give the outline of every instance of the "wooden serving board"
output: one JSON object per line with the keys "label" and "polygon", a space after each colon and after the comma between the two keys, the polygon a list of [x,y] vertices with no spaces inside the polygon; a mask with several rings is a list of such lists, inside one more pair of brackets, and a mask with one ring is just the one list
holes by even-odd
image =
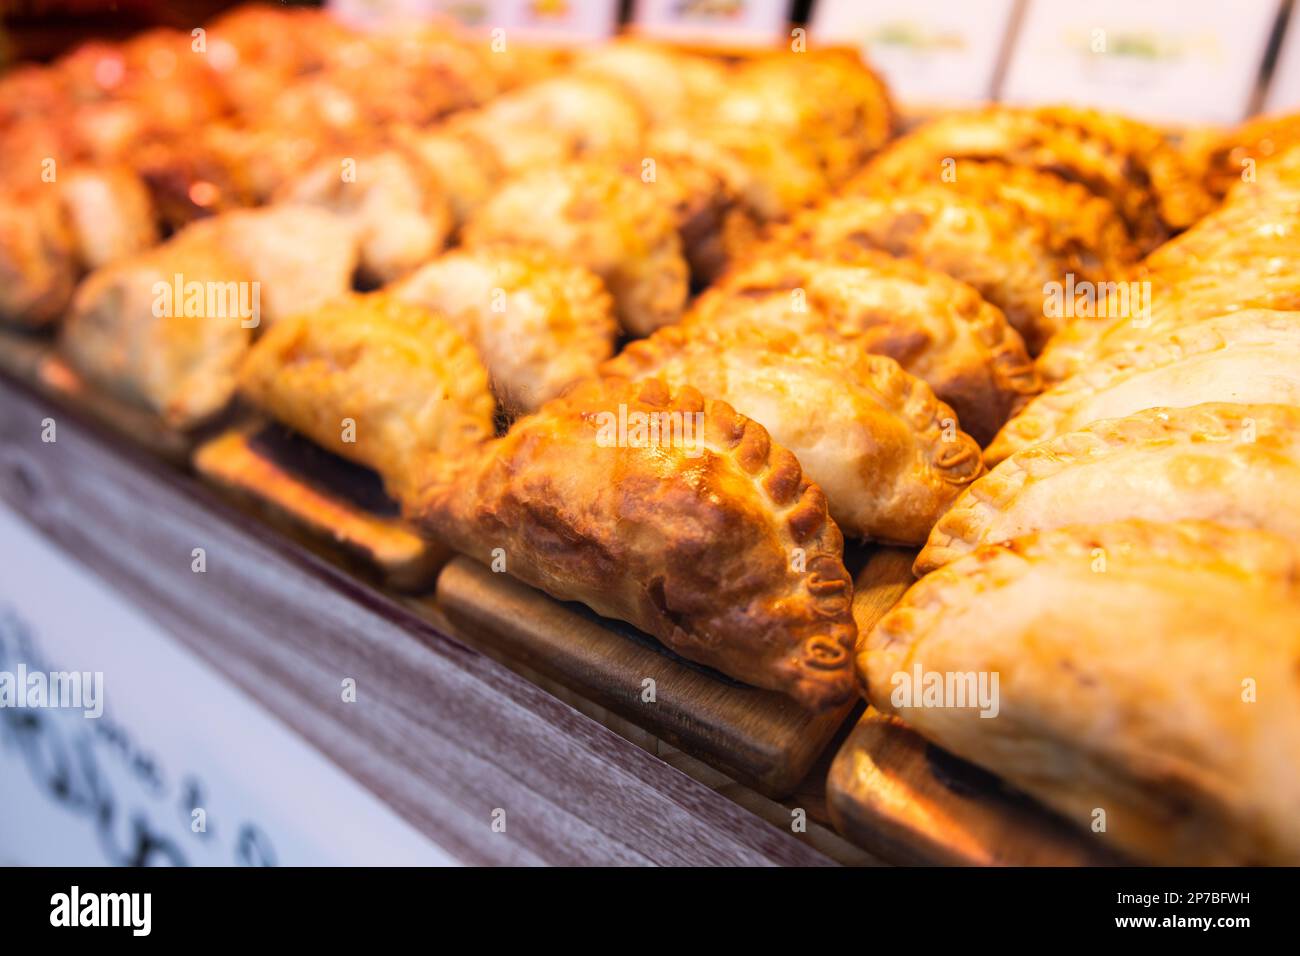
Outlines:
{"label": "wooden serving board", "polygon": [[[1014,791],[994,776],[928,743],[896,718],[868,708],[832,762],[826,792],[828,813],[837,830],[856,845],[891,862],[918,865],[1081,865],[1114,864],[1122,861],[1023,794]],[[915,552],[901,552],[892,577],[859,575],[855,591],[855,614],[861,639],[912,583],[910,564]]]}
{"label": "wooden serving board", "polygon": [[[854,702],[820,714],[810,713],[784,695],[747,686],[674,654],[657,641],[626,624],[602,618],[582,606],[559,602],[531,587],[460,556],[446,565],[438,579],[437,603],[452,627],[524,664],[767,795],[780,798],[793,792],[855,708]],[[858,578],[886,580],[897,573],[898,552],[884,549],[860,556],[866,565]],[[654,680],[654,701],[646,700],[646,680]],[[884,588],[874,593],[883,601]]]}
{"label": "wooden serving board", "polygon": [[287,532],[333,549],[348,563],[359,563],[377,572],[383,583],[402,591],[428,590],[450,552],[426,542],[401,519],[399,506],[385,494],[378,474],[333,455],[278,425],[259,418],[242,423],[205,442],[192,455],[195,471]]}

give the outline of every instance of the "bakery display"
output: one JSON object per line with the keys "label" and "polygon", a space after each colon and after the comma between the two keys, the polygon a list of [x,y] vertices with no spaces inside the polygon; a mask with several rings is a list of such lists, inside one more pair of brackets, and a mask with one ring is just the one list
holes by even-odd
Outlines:
{"label": "bakery display", "polygon": [[[121,42],[90,41],[49,62],[0,75],[0,348],[37,350],[33,386],[70,403],[119,400],[190,452],[203,435],[199,480],[237,493],[295,537],[340,545],[366,574],[377,565],[428,592],[449,560],[458,620],[477,622],[493,655],[515,660],[523,673],[596,686],[637,727],[631,664],[653,654],[690,678],[664,695],[678,710],[654,725],[714,738],[694,751],[790,794],[799,783],[777,759],[798,750],[802,775],[861,697],[899,734],[969,761],[1051,810],[1068,833],[1087,831],[1094,808],[1107,809],[1106,850],[1143,863],[1300,863],[1295,788],[1300,508],[1300,129],[1295,116],[1272,116],[1199,136],[1089,109],[995,105],[903,119],[873,68],[843,49],[694,50],[633,36],[571,50],[489,42],[442,23],[358,32],[315,10],[247,6],[207,23],[201,55],[190,34],[161,28]],[[999,677],[996,716],[896,702],[897,675],[923,669]],[[1246,676],[1269,689],[1249,708],[1239,698]],[[428,618],[453,633],[432,595]]]}
{"label": "bakery display", "polygon": [[673,390],[660,379],[637,382],[609,378],[585,382],[517,423],[473,458],[432,475],[406,506],[409,513],[438,539],[489,564],[502,559],[511,574],[562,600],[580,601],[606,616],[631,622],[682,655],[757,686],[780,689],[814,710],[842,702],[853,692],[850,659],[856,631],[850,611],[851,582],[842,562],[842,534],[828,515],[825,494],[804,473],[794,455],[771,440],[763,426],[689,387]]}

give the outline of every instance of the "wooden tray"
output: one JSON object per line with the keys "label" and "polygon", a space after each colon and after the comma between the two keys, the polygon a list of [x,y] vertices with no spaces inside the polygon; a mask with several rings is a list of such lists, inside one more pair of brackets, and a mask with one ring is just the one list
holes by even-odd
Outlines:
{"label": "wooden tray", "polygon": [[[828,778],[826,796],[829,815],[838,832],[865,850],[893,862],[918,865],[1060,865],[1113,864],[1120,860],[1024,795],[1010,789],[996,777],[931,745],[896,718],[868,708],[833,760]],[[857,577],[854,612],[863,636],[912,583],[910,564],[915,552],[900,552],[891,577],[862,574]]]}
{"label": "wooden tray", "polygon": [[[674,654],[657,641],[626,624],[601,618],[582,606],[564,603],[467,558],[457,557],[445,567],[438,579],[437,603],[453,627],[524,664],[767,795],[779,798],[793,792],[854,709],[855,703],[814,715],[781,694],[749,687]],[[884,581],[898,574],[899,552],[885,548],[856,556],[865,566],[858,578]],[[655,702],[643,702],[643,682],[648,678],[655,681]],[[888,586],[871,591],[882,602],[888,597]]]}
{"label": "wooden tray", "polygon": [[430,589],[449,552],[424,540],[400,519],[400,507],[385,494],[378,474],[326,451],[277,424],[259,418],[246,421],[205,442],[193,453],[194,470],[290,534],[326,545],[350,563],[359,562],[377,573],[385,584],[406,592]]}

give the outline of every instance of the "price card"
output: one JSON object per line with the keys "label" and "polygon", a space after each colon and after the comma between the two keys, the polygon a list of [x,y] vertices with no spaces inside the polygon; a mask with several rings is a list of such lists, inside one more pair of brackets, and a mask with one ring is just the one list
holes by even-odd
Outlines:
{"label": "price card", "polygon": [[638,33],[678,42],[742,46],[767,45],[786,40],[791,6],[789,0],[635,0],[633,22]]}
{"label": "price card", "polygon": [[1279,7],[1277,0],[1237,0],[1231,4],[1212,0],[1091,0],[1079,4],[1029,0],[1009,61],[1001,93],[1002,99],[1011,103],[1037,104],[1058,102],[1111,109],[1154,122],[1172,124],[1238,122],[1247,111]]}
{"label": "price card", "polygon": [[0,865],[440,865],[455,862],[362,786],[164,632],[150,619],[0,504],[0,807]]}
{"label": "price card", "polygon": [[985,101],[991,97],[1003,46],[1016,8],[1016,0],[971,0],[957,5],[948,0],[823,0],[815,5],[810,30],[814,44],[846,44],[856,47],[884,75],[897,99],[909,106],[943,106]]}
{"label": "price card", "polygon": [[1295,7],[1292,12],[1278,60],[1268,90],[1264,106],[1265,111],[1275,113],[1300,111],[1300,7]]}

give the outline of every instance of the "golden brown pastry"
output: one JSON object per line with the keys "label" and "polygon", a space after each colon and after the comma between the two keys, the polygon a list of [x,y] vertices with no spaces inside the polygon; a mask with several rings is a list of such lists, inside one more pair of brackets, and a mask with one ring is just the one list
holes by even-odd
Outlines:
{"label": "golden brown pastry", "polygon": [[1209,210],[1210,201],[1180,155],[1158,130],[1127,118],[1091,110],[1057,107],[1031,109],[996,106],[946,115],[927,124],[895,143],[875,164],[874,174],[887,180],[906,179],[932,171],[937,178],[945,160],[991,159],[1053,172],[1086,186],[1092,193],[1113,203],[1142,253],[1189,226]]}
{"label": "golden brown pastry", "polygon": [[253,348],[239,373],[240,394],[263,411],[336,454],[376,470],[393,497],[405,495],[420,484],[422,471],[442,458],[458,459],[492,434],[493,404],[484,368],[470,344],[440,317],[425,308],[380,294],[350,296],[276,324]]}
{"label": "golden brown pastry", "polygon": [[824,490],[833,519],[852,536],[902,544],[923,543],[936,519],[982,470],[978,444],[960,429],[956,414],[922,381],[908,374],[894,360],[822,338],[757,327],[717,330],[696,326],[688,330],[671,326],[629,346],[602,369],[602,373],[629,378],[661,378],[673,388],[690,385],[763,423],[774,439],[794,453],[809,476]]}
{"label": "golden brown pastry", "polygon": [[607,156],[624,157],[639,152],[647,121],[637,102],[617,84],[594,76],[558,76],[505,94],[480,109],[453,118],[446,127],[453,132],[464,130],[491,146],[507,173],[516,173],[539,164],[556,164],[577,158]]}
{"label": "golden brown pastry", "polygon": [[388,289],[394,297],[419,304],[439,313],[474,345],[486,366],[496,394],[509,413],[534,411],[572,381],[593,375],[599,363],[612,355],[618,327],[609,295],[597,276],[541,250],[506,246],[449,252]]}
{"label": "golden brown pastry", "polygon": [[1019,210],[1025,217],[1046,223],[1048,237],[1057,253],[1078,272],[1120,278],[1125,269],[1137,259],[1137,252],[1128,235],[1126,224],[1110,201],[1096,196],[1079,183],[1067,181],[1054,173],[997,160],[959,159],[944,167],[899,166],[891,161],[888,148],[846,187],[847,192],[885,197],[897,191],[939,184],[974,200],[991,199]]}
{"label": "golden brown pastry", "polygon": [[207,244],[221,250],[257,283],[258,326],[267,325],[301,312],[310,312],[350,291],[358,262],[358,248],[354,229],[346,220],[326,210],[311,206],[287,203],[250,210],[235,210],[195,222],[178,233],[172,241]]}
{"label": "golden brown pastry", "polygon": [[982,546],[1064,526],[1134,518],[1157,520],[1202,519],[1278,532],[1292,540],[1300,540],[1300,506],[1294,493],[1300,486],[1300,406],[1211,403],[1183,408],[1152,408],[1124,418],[1102,420],[1018,452],[969,486],[936,525],[915,563],[916,574],[923,575]]}
{"label": "golden brown pastry", "polygon": [[1116,353],[1039,395],[1005,426],[984,454],[990,467],[1022,449],[1101,419],[1120,418],[1150,407],[1187,407],[1208,402],[1223,402],[1300,405],[1300,312],[1249,310],[1191,324],[1126,352]]}
{"label": "golden brown pastry", "polygon": [[74,235],[53,185],[46,184],[0,194],[0,321],[29,328],[42,328],[56,323],[68,306],[78,274]]}
{"label": "golden brown pastry", "polygon": [[432,482],[407,508],[432,536],[486,563],[503,554],[507,572],[561,600],[580,600],[602,615],[629,621],[682,655],[748,683],[782,691],[813,710],[846,702],[853,692],[849,656],[857,633],[851,613],[851,581],[843,565],[841,533],[827,515],[824,495],[802,472],[794,455],[773,443],[763,427],[689,387],[672,392],[658,379],[635,384],[616,379],[585,381],[524,419],[451,475]]}
{"label": "golden brown pastry", "polygon": [[710,123],[750,129],[756,135],[773,135],[788,142],[802,141],[813,148],[830,183],[839,184],[859,168],[866,158],[887,141],[893,131],[893,110],[886,86],[856,53],[836,48],[813,52],[780,51],[752,58],[738,66],[706,115]]}
{"label": "golden brown pastry", "polygon": [[729,80],[727,68],[719,61],[640,39],[622,38],[581,51],[576,58],[573,69],[576,74],[596,76],[616,83],[638,102],[647,117],[657,124],[675,120],[681,116],[706,106],[723,93]]}
{"label": "golden brown pastry", "polygon": [[496,191],[505,174],[493,148],[466,128],[450,126],[423,127],[406,126],[389,129],[389,135],[428,170],[441,185],[458,228]]}
{"label": "golden brown pastry", "polygon": [[[856,661],[873,705],[901,717],[928,740],[1003,777],[1109,846],[1142,861],[1163,864],[1300,864],[1300,721],[1300,670],[1300,554],[1294,544],[1271,533],[1198,522],[1153,523],[1130,521],[1046,532],[983,548],[921,579],[863,641]],[[995,708],[918,706],[906,696],[920,671],[923,685],[929,674],[952,675],[996,689],[996,716],[980,717]]]}
{"label": "golden brown pastry", "polygon": [[254,318],[251,276],[217,245],[173,240],[142,254],[123,259],[89,274],[79,285],[62,332],[61,349],[71,364],[88,380],[158,414],[169,426],[183,429],[200,425],[225,408],[234,392],[236,371],[248,348]]}
{"label": "golden brown pastry", "polygon": [[631,175],[591,162],[575,162],[561,165],[537,167],[509,181],[488,203],[478,210],[463,231],[465,244],[471,247],[508,242],[545,247],[600,276],[614,298],[621,325],[631,335],[643,335],[678,320],[686,299],[688,271],[670,212],[656,197],[652,186]]}
{"label": "golden brown pastry", "polygon": [[403,151],[395,148],[364,152],[347,152],[324,158],[298,178],[285,184],[276,194],[277,201],[318,205],[343,217],[352,224],[360,247],[360,279],[368,285],[382,284],[396,280],[436,255],[445,245],[452,227],[452,215],[440,184],[423,165]]}
{"label": "golden brown pastry", "polygon": [[773,242],[754,251],[754,257],[772,254],[772,248],[783,244],[831,255],[844,248],[875,248],[916,261],[974,286],[985,299],[1002,309],[1011,325],[1021,334],[1031,354],[1036,354],[1065,319],[1047,307],[1046,287],[1063,284],[1071,273],[1079,281],[1103,281],[1057,249],[1045,222],[1028,218],[1013,206],[987,198],[973,199],[942,185],[929,185],[889,196],[844,196],[798,217],[788,228],[778,231]]}
{"label": "golden brown pastry", "polygon": [[905,370],[927,382],[940,399],[955,409],[963,429],[982,444],[991,440],[1013,409],[1040,390],[1038,376],[1020,337],[997,308],[983,300],[972,287],[924,266],[871,249],[844,249],[839,257],[819,257],[789,253],[757,258],[732,271],[725,280],[696,299],[684,322],[718,328],[780,327],[796,333],[828,336],[897,360]]}

